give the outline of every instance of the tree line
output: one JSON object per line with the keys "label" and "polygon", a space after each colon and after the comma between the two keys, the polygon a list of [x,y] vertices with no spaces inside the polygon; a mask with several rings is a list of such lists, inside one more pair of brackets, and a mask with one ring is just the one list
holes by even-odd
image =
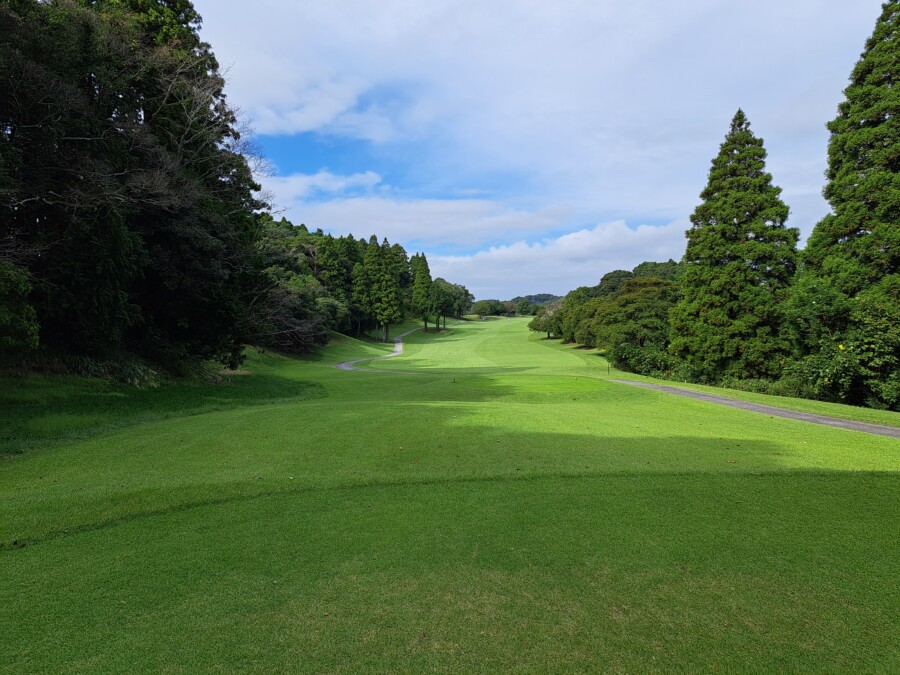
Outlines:
{"label": "tree line", "polygon": [[764,142],[752,133],[747,116],[739,109],[712,165],[700,204],[692,215],[685,254],[680,263],[645,263],[632,271],[618,270],[605,275],[598,286],[578,288],[540,312],[529,327],[563,340],[603,348],[614,365],[625,370],[684,381],[728,385],[756,391],[900,410],[900,95],[900,1],[885,1],[874,31],[856,65],[835,119],[830,122],[826,196],[832,211],[816,225],[803,251],[797,249],[799,230],[786,226],[789,211],[765,166]]}
{"label": "tree line", "polygon": [[256,344],[273,344],[283,351],[299,353],[324,344],[332,330],[360,336],[366,331],[374,331],[382,340],[389,340],[389,327],[410,317],[423,318],[427,332],[429,319],[433,319],[436,330],[447,316],[461,317],[473,300],[467,288],[440,278],[432,279],[427,259],[422,252],[409,256],[400,244],[390,244],[385,237],[379,244],[377,237],[355,239],[352,235],[336,237],[318,230],[311,232],[303,225],[296,226],[284,218],[276,221],[266,212],[258,216],[262,235],[259,243],[263,268],[258,289],[259,301],[251,297],[252,310],[249,323],[257,331],[247,336],[247,341]]}
{"label": "tree line", "polygon": [[440,279],[432,280],[424,254],[409,257],[399,244],[326,235],[270,217],[250,166],[256,156],[223,92],[224,82],[211,47],[199,38],[200,18],[189,0],[8,0],[0,5],[0,355],[7,364],[59,359],[91,372],[112,368],[128,374],[143,363],[177,372],[209,358],[236,366],[246,344],[273,346],[291,352],[307,351],[325,343],[331,330],[354,332],[375,329],[387,340],[390,326],[409,316],[441,318],[461,314],[472,298],[466,289]]}

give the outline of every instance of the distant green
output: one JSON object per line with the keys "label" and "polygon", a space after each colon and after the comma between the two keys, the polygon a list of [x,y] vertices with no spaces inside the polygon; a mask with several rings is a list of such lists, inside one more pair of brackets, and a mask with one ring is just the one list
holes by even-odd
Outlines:
{"label": "distant green", "polygon": [[[652,671],[689,670],[896,671],[900,666],[897,516],[900,502],[900,444],[895,440],[756,414],[609,382],[602,357],[527,334],[525,318],[459,322],[442,332],[409,334],[402,357],[358,364],[376,373],[342,372],[336,362],[387,354],[392,346],[341,338],[317,357],[298,359],[253,353],[243,374],[231,374],[218,384],[171,384],[147,391],[64,377],[0,381],[3,431],[0,482],[0,566],[4,577],[1,616],[4,652],[0,668],[10,671],[422,671]],[[900,425],[898,413],[865,411],[884,423]],[[856,409],[815,403],[844,415]]]}

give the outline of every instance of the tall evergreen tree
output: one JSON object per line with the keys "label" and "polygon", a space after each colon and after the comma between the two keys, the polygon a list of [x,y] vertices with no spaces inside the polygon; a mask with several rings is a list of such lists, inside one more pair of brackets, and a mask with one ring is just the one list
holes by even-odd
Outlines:
{"label": "tall evergreen tree", "polygon": [[900,207],[900,15],[900,1],[884,2],[882,12],[857,64],[853,70],[836,118],[827,125],[831,134],[828,151],[827,184],[823,193],[833,210],[815,226],[803,255],[803,278],[795,293],[793,308],[798,318],[797,349],[807,359],[805,371],[818,397],[897,408],[900,404]]}
{"label": "tall evergreen tree", "polygon": [[410,266],[414,276],[413,280],[412,299],[412,312],[424,320],[424,331],[428,332],[428,318],[431,310],[430,301],[430,292],[432,280],[427,260],[424,254],[415,254],[411,260]]}
{"label": "tall evergreen tree", "polygon": [[828,151],[828,182],[823,193],[834,211],[817,224],[804,251],[804,265],[816,275],[822,277],[850,298],[872,283],[879,283],[885,275],[900,273],[900,122],[900,2],[893,0],[884,4],[882,13],[860,59],[852,73],[836,118],[827,125],[831,135]]}
{"label": "tall evergreen tree", "polygon": [[362,332],[362,325],[370,322],[373,316],[371,284],[367,270],[363,262],[358,262],[353,266],[352,275],[351,313],[356,326],[356,331],[358,338]]}
{"label": "tall evergreen tree", "polygon": [[370,294],[372,314],[378,325],[384,341],[388,341],[390,325],[402,319],[402,297],[399,284],[401,270],[386,237],[380,246],[374,234],[366,248],[363,265],[370,284]]}
{"label": "tall evergreen tree", "polygon": [[380,258],[382,263],[380,276],[375,279],[374,285],[378,295],[376,303],[376,317],[383,329],[383,340],[388,342],[390,325],[399,322],[403,317],[403,298],[401,285],[404,275],[408,275],[408,261],[402,247],[393,248],[385,237],[381,246]]}
{"label": "tall evergreen tree", "polygon": [[764,170],[766,154],[762,141],[753,134],[744,112],[738,110],[710,170],[708,184],[701,194],[702,202],[692,215],[681,283],[685,295],[673,310],[671,317],[673,339],[669,349],[687,363],[693,377],[712,382],[724,376],[739,378],[772,377],[778,373],[782,360],[788,353],[788,343],[781,335],[780,303],[795,271],[798,230],[784,226],[790,209],[779,198],[781,190],[772,184],[772,176]]}

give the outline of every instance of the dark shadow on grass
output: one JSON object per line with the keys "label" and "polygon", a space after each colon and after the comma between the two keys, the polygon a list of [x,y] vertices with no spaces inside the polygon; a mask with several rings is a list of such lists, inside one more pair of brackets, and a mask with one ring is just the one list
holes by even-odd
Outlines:
{"label": "dark shadow on grass", "polygon": [[188,382],[166,383],[156,388],[140,388],[108,381],[73,377],[23,378],[10,387],[10,380],[4,380],[0,393],[0,455],[20,454],[30,449],[88,438],[110,430],[166,418],[194,415],[252,405],[323,398],[328,394],[323,384],[311,381],[299,381],[266,373],[223,377],[219,382]]}
{"label": "dark shadow on grass", "polygon": [[[776,442],[749,439],[717,439],[689,436],[606,437],[593,434],[513,432],[496,428],[456,424],[462,408],[430,405],[428,427],[434,432],[424,443],[417,432],[411,432],[409,440],[402,441],[407,450],[398,453],[394,437],[377,443],[369,437],[348,436],[336,457],[333,451],[297,455],[307,469],[287,480],[283,466],[268,466],[262,454],[254,476],[239,481],[224,475],[220,483],[206,473],[197,476],[196,484],[185,484],[181,474],[177,481],[123,494],[120,488],[86,496],[81,504],[68,502],[66,512],[36,519],[39,523],[54,523],[49,529],[34,532],[8,521],[0,550],[21,548],[54,539],[112,527],[129,522],[207,506],[241,502],[274,495],[407,486],[470,483],[501,483],[511,481],[626,476],[638,481],[644,477],[688,475],[762,477],[776,475],[898,475],[888,471],[847,471],[811,466],[797,468],[788,462],[793,453]],[[31,485],[17,491],[11,484],[9,493],[27,501],[39,489]],[[398,403],[398,420],[417,413]],[[86,520],[81,512],[100,514]],[[179,472],[176,460],[172,472]]]}
{"label": "dark shadow on grass", "polygon": [[[319,643],[348,670],[477,670],[603,671],[614,660],[627,672],[696,670],[827,671],[841,665],[854,672],[893,672],[896,547],[890,543],[895,480],[858,474],[753,476],[597,476],[363,486],[267,495],[206,505],[182,516],[174,511],[105,531],[2,554],[9,593],[6,604],[8,669],[20,672],[128,668],[137,654],[158,669],[245,670],[249,653],[258,669],[285,671],[320,662]],[[417,637],[442,637],[451,623],[455,648],[478,655],[472,661],[440,660],[409,647]],[[383,641],[360,641],[360,635],[376,635],[381,628]]]}

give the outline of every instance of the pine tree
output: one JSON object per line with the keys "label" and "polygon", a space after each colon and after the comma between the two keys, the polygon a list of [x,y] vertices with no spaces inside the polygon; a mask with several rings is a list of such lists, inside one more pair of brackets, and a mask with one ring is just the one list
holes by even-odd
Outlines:
{"label": "pine tree", "polygon": [[784,226],[790,209],[779,198],[781,189],[771,184],[772,176],[764,170],[766,154],[762,141],[753,134],[744,112],[738,110],[710,170],[708,184],[701,194],[702,202],[692,214],[681,282],[685,295],[671,314],[673,337],[670,350],[686,362],[690,377],[712,382],[727,376],[738,378],[772,377],[778,373],[783,358],[788,352],[788,343],[780,334],[781,319],[779,306],[795,270],[798,230]]}
{"label": "pine tree", "polygon": [[803,254],[804,274],[792,304],[802,330],[797,331],[797,349],[806,359],[806,374],[818,397],[897,408],[900,402],[900,203],[900,9],[900,1],[884,2],[882,13],[852,73],[836,118],[827,125],[831,135],[828,152],[827,184],[823,193],[833,210],[816,225]]}

